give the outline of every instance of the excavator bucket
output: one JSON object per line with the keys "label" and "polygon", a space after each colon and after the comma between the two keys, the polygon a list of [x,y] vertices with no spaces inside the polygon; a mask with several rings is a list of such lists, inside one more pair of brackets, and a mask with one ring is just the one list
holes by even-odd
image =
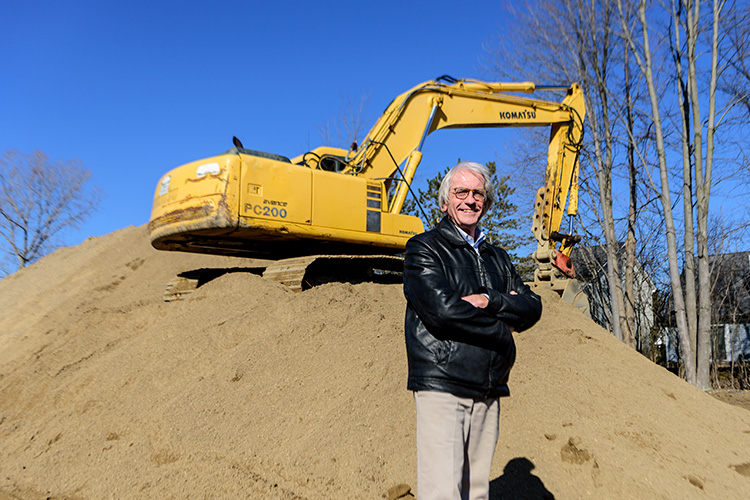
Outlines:
{"label": "excavator bucket", "polygon": [[562,300],[571,304],[583,314],[588,317],[590,317],[590,306],[588,298],[584,292],[581,283],[575,279],[568,279],[562,291],[561,296]]}
{"label": "excavator bucket", "polygon": [[559,278],[552,281],[548,281],[534,280],[536,281],[525,283],[536,290],[543,288],[557,292],[561,296],[562,300],[572,305],[584,315],[591,318],[589,298],[585,293],[581,282],[575,279],[561,279]]}

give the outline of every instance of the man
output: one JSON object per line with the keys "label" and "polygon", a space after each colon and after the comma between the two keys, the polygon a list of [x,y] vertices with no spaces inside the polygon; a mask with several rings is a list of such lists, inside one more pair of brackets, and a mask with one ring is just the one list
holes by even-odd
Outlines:
{"label": "man", "polygon": [[413,391],[417,410],[418,498],[422,500],[470,500],[487,499],[489,495],[489,475],[499,430],[499,397],[508,396],[508,375],[515,359],[515,347],[512,334],[530,327],[540,318],[542,307],[540,298],[521,281],[505,251],[487,243],[478,223],[493,203],[493,194],[489,170],[481,164],[463,161],[451,169],[442,181],[438,201],[445,216],[435,229],[413,237],[407,244],[404,273],[404,291],[407,301],[405,328],[409,372],[408,389]]}

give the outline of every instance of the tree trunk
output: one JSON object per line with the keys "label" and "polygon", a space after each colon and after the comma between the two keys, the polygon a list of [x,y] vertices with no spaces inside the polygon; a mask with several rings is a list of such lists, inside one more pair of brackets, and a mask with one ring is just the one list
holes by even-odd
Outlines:
{"label": "tree trunk", "polygon": [[[596,5],[589,6],[582,3],[570,13],[576,18],[576,31],[579,62],[586,87],[590,94],[586,108],[597,111],[589,114],[595,150],[595,159],[599,197],[602,213],[601,225],[605,237],[607,261],[607,276],[611,313],[611,327],[616,338],[633,346],[624,305],[619,260],[620,251],[615,228],[612,195],[613,140],[610,113],[608,79],[608,66],[610,61],[611,43],[612,6],[610,2],[602,2],[601,7],[601,27],[597,21],[597,10]],[[595,96],[598,101],[598,106],[593,106],[591,101]]]}
{"label": "tree trunk", "polygon": [[[708,257],[708,215],[711,185],[716,109],[715,100],[718,60],[718,35],[721,6],[717,0],[713,0],[712,13],[712,59],[709,95],[709,109],[707,125],[707,136],[705,166],[703,162],[701,134],[696,134],[695,143],[696,195],[698,258],[698,304],[699,312],[697,355],[697,383],[699,388],[710,389],[711,335],[711,287]],[[695,49],[691,50],[693,70],[691,72],[693,79],[691,88],[696,110],[699,97],[695,72]],[[697,24],[698,2],[696,2],[696,18],[694,23],[697,39]],[[696,118],[701,119],[699,113]]]}
{"label": "tree trunk", "polygon": [[[690,8],[685,6],[681,0],[673,5],[680,9],[672,12],[674,31],[673,58],[675,62],[675,66],[677,89],[677,100],[680,108],[683,182],[683,196],[684,228],[683,234],[684,250],[684,287],[687,321],[691,351],[697,353],[697,327],[698,319],[697,310],[694,248],[695,244],[693,217],[693,178],[691,160],[691,153],[690,132],[693,119],[691,104],[690,75],[685,78],[682,63],[683,58],[680,25],[683,10],[690,12]],[[701,123],[697,121],[698,129]],[[691,29],[687,28],[688,34]]]}
{"label": "tree trunk", "polygon": [[631,89],[629,61],[627,47],[624,47],[623,70],[624,70],[625,92],[626,127],[628,131],[627,152],[629,205],[628,210],[628,222],[625,246],[625,292],[624,301],[626,322],[626,339],[631,346],[642,352],[644,346],[642,338],[636,338],[636,296],[634,287],[636,240],[635,230],[637,215],[637,182],[635,165],[633,135],[634,127],[634,105],[631,94]]}
{"label": "tree trunk", "polygon": [[651,108],[651,118],[653,122],[660,177],[659,196],[664,216],[667,244],[667,255],[669,267],[669,273],[678,339],[686,377],[689,383],[696,385],[695,358],[690,340],[677,251],[677,241],[669,187],[669,175],[666,157],[666,149],[659,105],[659,94],[655,84],[652,66],[652,59],[649,41],[648,22],[646,16],[646,2],[641,0],[638,7],[638,18],[642,31],[643,59],[636,48],[623,12],[622,1],[618,0],[618,5],[620,10],[623,30],[636,60],[646,80]]}

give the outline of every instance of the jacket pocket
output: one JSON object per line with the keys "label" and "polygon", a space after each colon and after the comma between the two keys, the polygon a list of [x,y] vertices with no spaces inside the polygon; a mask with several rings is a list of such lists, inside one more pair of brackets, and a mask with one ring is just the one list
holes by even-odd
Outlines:
{"label": "jacket pocket", "polygon": [[449,340],[441,340],[436,343],[436,347],[435,354],[436,363],[440,365],[445,365],[450,361],[451,355],[453,348],[454,343]]}

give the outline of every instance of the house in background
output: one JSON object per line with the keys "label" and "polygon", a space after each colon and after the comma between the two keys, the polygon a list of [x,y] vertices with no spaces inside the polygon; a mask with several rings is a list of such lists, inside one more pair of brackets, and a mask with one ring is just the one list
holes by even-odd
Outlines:
{"label": "house in background", "polygon": [[[721,363],[737,361],[750,361],[750,252],[736,252],[709,256],[711,287],[711,340],[713,361]],[[678,362],[678,339],[671,294],[665,297],[661,314],[666,325],[661,330],[667,361]]]}
{"label": "house in background", "polygon": [[737,252],[717,255],[709,257],[711,270],[712,292],[712,338],[714,361],[725,362],[743,360],[750,361],[750,252]]}
{"label": "house in background", "polygon": [[[587,247],[575,247],[571,255],[577,279],[579,280],[589,300],[591,318],[601,326],[612,332],[611,296],[607,277],[608,263],[605,248],[600,245]],[[634,293],[635,329],[636,347],[639,352],[646,353],[652,348],[651,334],[654,324],[654,305],[653,298],[656,287],[652,280],[639,261],[635,260],[633,284]],[[618,247],[618,259],[620,279],[624,291],[625,285],[625,259],[624,244],[620,243]]]}

